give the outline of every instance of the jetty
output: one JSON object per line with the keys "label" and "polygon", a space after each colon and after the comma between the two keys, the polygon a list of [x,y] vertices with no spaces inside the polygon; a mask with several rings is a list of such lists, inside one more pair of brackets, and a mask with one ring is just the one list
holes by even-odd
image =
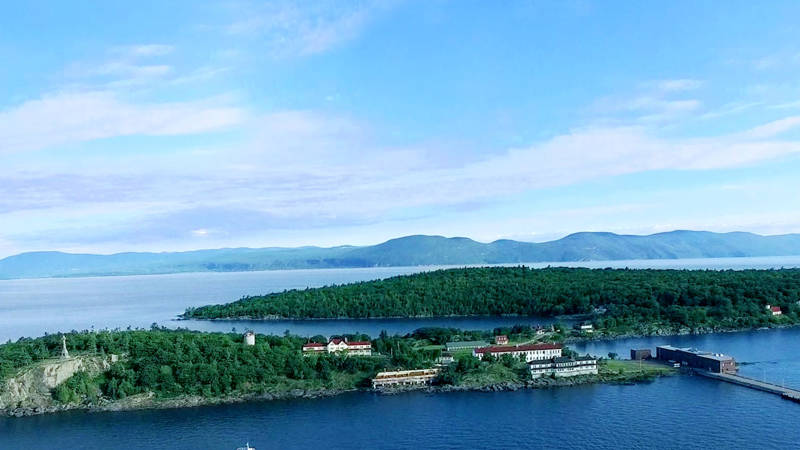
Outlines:
{"label": "jetty", "polygon": [[762,391],[778,395],[785,399],[800,403],[800,390],[793,389],[761,381],[751,378],[729,373],[716,373],[700,369],[693,369],[693,372],[698,375],[747,387],[753,389]]}
{"label": "jetty", "polygon": [[[714,353],[691,348],[679,348],[668,345],[663,345],[656,348],[656,359],[676,367],[683,367],[689,369],[693,373],[705,377],[738,385],[761,391],[779,395],[785,399],[800,403],[800,390],[789,388],[743,376],[737,374],[738,367],[733,357],[719,353]],[[648,349],[631,349],[631,359],[647,359],[651,357]]]}

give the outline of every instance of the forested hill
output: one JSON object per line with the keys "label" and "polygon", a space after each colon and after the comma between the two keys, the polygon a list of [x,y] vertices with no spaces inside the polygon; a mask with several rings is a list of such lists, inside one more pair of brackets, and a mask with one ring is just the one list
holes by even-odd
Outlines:
{"label": "forested hill", "polygon": [[540,243],[500,240],[489,243],[480,243],[467,238],[447,238],[439,236],[409,236],[391,240],[378,245],[361,247],[345,246],[328,248],[312,247],[286,248],[239,248],[167,253],[122,253],[110,255],[72,254],[57,252],[41,252],[25,253],[0,260],[0,279],[77,276],[118,275],[218,271],[244,271],[288,269],[375,267],[433,265],[470,265],[516,263],[617,260],[800,255],[800,234],[773,236],[762,236],[749,233],[718,233],[691,231],[675,231],[644,236],[603,233],[576,233],[555,241]]}
{"label": "forested hill", "polygon": [[442,270],[390,278],[382,280],[248,297],[232,303],[187,309],[185,318],[348,318],[510,314],[552,316],[564,314],[590,314],[600,326],[612,328],[618,325],[638,322],[663,323],[673,327],[721,326],[729,329],[766,325],[772,318],[765,305],[781,306],[785,315],[780,320],[796,322],[800,311],[800,269],[727,271],[592,269],[557,268],[533,269],[522,267],[489,267]]}

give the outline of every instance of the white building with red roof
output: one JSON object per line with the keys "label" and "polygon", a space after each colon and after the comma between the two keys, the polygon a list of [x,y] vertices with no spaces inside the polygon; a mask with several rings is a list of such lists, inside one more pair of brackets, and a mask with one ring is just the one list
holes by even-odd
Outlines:
{"label": "white building with red roof", "polygon": [[304,344],[302,349],[304,355],[319,354],[325,353],[330,354],[332,353],[343,352],[349,355],[371,356],[371,343],[368,341],[356,341],[348,342],[347,339],[339,338],[334,338],[329,340],[327,344],[317,343],[310,343]]}
{"label": "white building with red roof", "polygon": [[780,307],[778,306],[773,306],[768,304],[767,306],[766,304],[766,309],[770,311],[770,313],[774,316],[782,315],[782,311]]}
{"label": "white building with red roof", "polygon": [[490,354],[495,357],[499,357],[508,354],[516,358],[524,357],[526,362],[543,359],[549,359],[563,356],[562,355],[563,346],[560,344],[527,344],[529,345],[507,346],[492,346],[473,349],[473,355],[479,359],[483,359],[486,354]]}

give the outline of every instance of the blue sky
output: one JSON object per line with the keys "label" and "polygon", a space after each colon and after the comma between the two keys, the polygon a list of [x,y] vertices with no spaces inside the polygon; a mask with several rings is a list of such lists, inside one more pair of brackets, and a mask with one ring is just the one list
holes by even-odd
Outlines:
{"label": "blue sky", "polygon": [[386,2],[178,2],[45,2],[8,4],[0,20],[0,245],[0,257],[33,249],[97,252],[182,250],[213,247],[369,244],[411,233],[467,236],[484,242],[505,237],[539,242],[586,230],[642,234],[678,229],[743,230],[766,234],[800,232],[800,33],[800,2],[770,2],[768,7],[750,2],[464,2],[399,0]]}

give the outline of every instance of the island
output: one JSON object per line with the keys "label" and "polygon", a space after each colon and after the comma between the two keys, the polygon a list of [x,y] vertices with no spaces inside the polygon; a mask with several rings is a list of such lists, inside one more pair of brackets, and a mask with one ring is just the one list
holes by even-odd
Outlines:
{"label": "island", "polygon": [[595,337],[610,337],[630,335],[660,335],[728,331],[800,324],[800,269],[762,270],[680,270],[553,268],[535,269],[520,266],[449,269],[393,277],[381,280],[298,290],[242,298],[236,302],[186,309],[182,319],[284,319],[485,316],[505,315],[559,317],[570,316],[586,323],[580,331],[592,331]]}
{"label": "island", "polygon": [[[154,327],[148,330],[118,330],[86,331],[22,339],[0,345],[0,415],[22,416],[78,409],[101,411],[149,408],[170,408],[258,400],[325,397],[358,390],[382,393],[392,393],[411,388],[438,391],[467,390],[513,390],[525,388],[540,388],[602,382],[632,382],[674,373],[674,369],[658,364],[615,360],[578,355],[566,346],[556,343],[558,332],[542,333],[535,328],[521,325],[492,331],[467,331],[445,328],[423,328],[404,336],[389,336],[385,332],[375,338],[363,335],[297,337],[231,333],[212,333]],[[483,348],[472,347],[474,342],[487,342]],[[505,345],[488,345],[488,340],[499,341]]]}

